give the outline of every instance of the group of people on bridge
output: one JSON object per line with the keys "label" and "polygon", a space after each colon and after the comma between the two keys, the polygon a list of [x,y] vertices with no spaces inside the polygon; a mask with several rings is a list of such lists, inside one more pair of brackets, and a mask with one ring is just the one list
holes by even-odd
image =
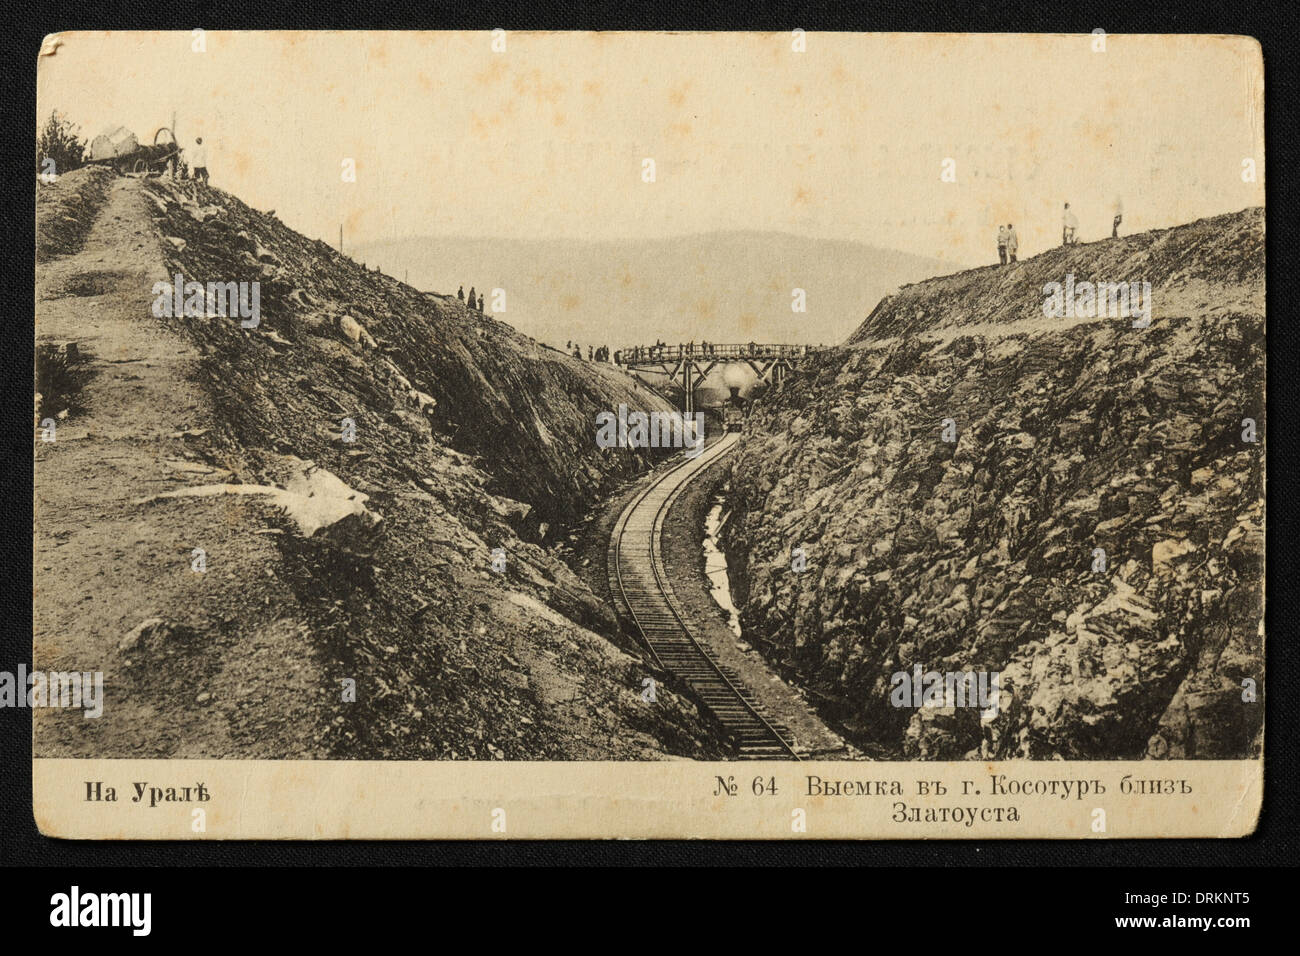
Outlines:
{"label": "group of people on bridge", "polygon": [[[654,345],[633,347],[612,351],[608,345],[586,347],[586,360],[626,366],[694,358],[719,359],[737,359],[798,358],[825,346],[795,345],[761,345],[753,342],[736,345],[723,345],[706,341],[679,343],[675,348],[658,339]],[[575,341],[566,341],[564,352],[577,359],[584,359],[583,347]],[[471,288],[471,308],[475,291]],[[482,298],[479,303],[481,311]]]}
{"label": "group of people on bridge", "polygon": [[681,343],[675,347],[658,340],[652,346],[638,346],[613,353],[615,363],[629,365],[649,362],[672,361],[688,358],[753,358],[778,356],[788,358],[805,356],[813,347],[806,345],[762,345],[752,342],[742,345],[723,345],[706,341]]}

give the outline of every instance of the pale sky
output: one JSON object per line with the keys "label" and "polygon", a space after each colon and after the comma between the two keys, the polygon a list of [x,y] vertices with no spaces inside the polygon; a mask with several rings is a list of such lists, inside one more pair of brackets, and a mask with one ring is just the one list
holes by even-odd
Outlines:
{"label": "pale sky", "polygon": [[[805,53],[793,52],[790,34],[507,33],[505,52],[493,52],[490,32],[422,33],[206,33],[206,52],[193,52],[191,33],[68,33],[54,55],[38,57],[38,123],[57,108],[88,136],[124,124],[144,142],[175,113],[183,146],[204,135],[212,182],[312,237],[335,242],[342,222],[346,244],[416,235],[597,239],[659,237],[716,230],[758,229],[864,242],[966,265],[992,261],[997,223],[1015,222],[1023,257],[1060,242],[1062,202],[1071,202],[1084,240],[1107,237],[1117,198],[1122,201],[1126,234],[1264,203],[1262,62],[1253,40],[1225,37],[1111,36],[1097,53],[1091,36],[807,34]],[[357,183],[341,181],[343,159],[355,159]],[[1242,182],[1244,158],[1256,160],[1257,183]],[[941,182],[942,163],[955,161],[956,183]],[[645,158],[655,160],[656,182],[641,181]]]}

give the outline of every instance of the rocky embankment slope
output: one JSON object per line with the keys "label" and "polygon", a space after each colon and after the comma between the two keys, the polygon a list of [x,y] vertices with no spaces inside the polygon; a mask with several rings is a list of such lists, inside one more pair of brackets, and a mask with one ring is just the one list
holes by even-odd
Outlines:
{"label": "rocky embankment slope", "polygon": [[[667,407],[619,372],[566,357],[447,297],[425,294],[363,266],[221,192],[163,180],[129,181],[87,168],[41,188],[38,287],[38,421],[57,420],[57,440],[36,443],[36,667],[105,672],[105,712],[97,721],[54,709],[38,714],[38,755],[605,759],[713,755],[696,709],[663,674],[654,707],[641,700],[642,677],[653,672],[619,636],[611,612],[551,551],[559,520],[584,512],[600,493],[652,464],[641,453],[596,447],[594,418],[602,409]],[[158,289],[179,273],[187,282],[260,283],[257,327],[205,306],[198,315],[159,315]],[[72,205],[90,227],[58,228]]]}
{"label": "rocky embankment slope", "polygon": [[[747,633],[870,752],[916,758],[1225,758],[1258,754],[1262,737],[1265,332],[1263,210],[1251,209],[1162,231],[1051,251],[1010,267],[973,270],[906,287],[880,304],[846,346],[816,357],[783,391],[767,396],[751,415],[742,449],[733,461],[727,552]],[[1044,285],[1075,281],[1147,280],[1151,285],[1152,323],[1139,329],[1127,318],[1044,318]],[[895,707],[890,701],[892,675],[919,666],[926,672],[1000,672],[1000,709],[990,721],[973,708]],[[806,571],[791,570],[795,547],[806,549]]]}

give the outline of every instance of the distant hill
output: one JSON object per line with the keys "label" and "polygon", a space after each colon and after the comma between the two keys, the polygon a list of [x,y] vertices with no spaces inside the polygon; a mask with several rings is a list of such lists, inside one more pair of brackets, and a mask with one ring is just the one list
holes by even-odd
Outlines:
{"label": "distant hill", "polygon": [[[668,341],[761,341],[828,344],[844,340],[881,299],[901,285],[951,271],[950,264],[851,241],[815,239],[777,232],[740,231],[704,233],[658,240],[581,241],[424,237],[365,244],[347,250],[349,254],[423,290],[455,294],[458,286],[505,290],[507,310],[500,318],[542,341],[563,346],[566,341],[617,347],[658,337]],[[807,313],[792,312],[792,289],[806,291]]]}

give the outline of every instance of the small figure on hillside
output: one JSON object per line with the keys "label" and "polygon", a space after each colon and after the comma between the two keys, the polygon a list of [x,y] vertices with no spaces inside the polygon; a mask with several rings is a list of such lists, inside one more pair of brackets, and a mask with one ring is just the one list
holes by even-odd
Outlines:
{"label": "small figure on hillside", "polygon": [[486,293],[480,295],[478,302],[478,311],[482,314],[485,310],[485,305]]}
{"label": "small figure on hillside", "polygon": [[467,305],[469,309],[473,310],[477,308],[477,304],[475,287],[472,287],[468,295]]}
{"label": "small figure on hillside", "polygon": [[1007,245],[1008,239],[1006,227],[1000,225],[998,230],[997,241],[997,246],[1000,264],[1007,265]]}
{"label": "small figure on hillside", "polygon": [[577,359],[581,360],[582,356],[581,347],[579,344],[575,343],[573,349],[573,357]]}
{"label": "small figure on hillside", "polygon": [[1007,260],[1013,264],[1017,261],[1018,237],[1014,229],[1013,224],[1008,223],[1006,228],[1007,230],[1007,242],[1006,246]]}
{"label": "small figure on hillside", "polygon": [[1122,203],[1121,198],[1117,197],[1114,204],[1114,214],[1112,230],[1112,238],[1118,238],[1118,229],[1122,221]]}
{"label": "small figure on hillside", "polygon": [[209,175],[207,165],[207,149],[202,138],[197,136],[190,160],[192,178],[196,181],[201,181],[206,185],[209,181]]}
{"label": "small figure on hillside", "polygon": [[465,293],[462,284],[458,290],[457,296],[459,301],[463,304],[465,301]]}
{"label": "small figure on hillside", "polygon": [[1070,204],[1067,201],[1064,205],[1063,220],[1063,245],[1073,244],[1077,243],[1077,234],[1078,222],[1077,218],[1070,208]]}

